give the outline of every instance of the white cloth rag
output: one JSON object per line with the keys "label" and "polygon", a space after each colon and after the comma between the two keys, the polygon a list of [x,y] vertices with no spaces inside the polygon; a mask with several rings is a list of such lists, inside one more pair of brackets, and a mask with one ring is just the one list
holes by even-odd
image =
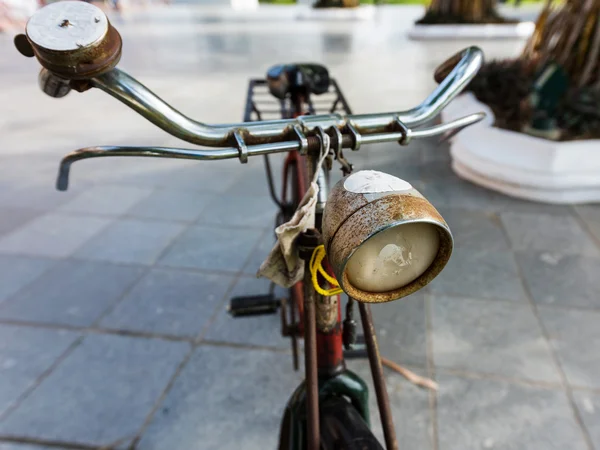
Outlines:
{"label": "white cloth rag", "polygon": [[257,273],[257,277],[264,277],[285,288],[290,288],[304,277],[304,264],[300,257],[296,243],[296,239],[299,234],[315,226],[315,220],[317,200],[319,189],[316,182],[319,171],[329,151],[330,140],[328,135],[323,134],[324,140],[322,152],[316,167],[313,179],[298,208],[290,220],[275,229],[277,241],[266,259],[261,265]]}

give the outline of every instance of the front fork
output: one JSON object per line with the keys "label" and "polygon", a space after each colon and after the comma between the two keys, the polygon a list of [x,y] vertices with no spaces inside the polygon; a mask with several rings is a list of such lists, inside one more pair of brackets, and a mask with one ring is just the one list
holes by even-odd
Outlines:
{"label": "front fork", "polygon": [[[305,355],[305,380],[296,390],[290,399],[286,408],[280,432],[280,450],[320,450],[320,418],[319,405],[332,397],[344,397],[349,400],[366,423],[370,424],[368,408],[368,389],[364,381],[352,372],[346,369],[343,356],[343,345],[340,296],[326,297],[318,296],[312,285],[309,264],[313,251],[321,242],[320,233],[315,230],[307,230],[299,236],[297,241],[300,257],[306,261],[304,283],[304,333]],[[398,450],[377,342],[369,305],[360,304],[361,319],[383,427],[387,450]],[[317,155],[307,154],[307,166],[309,179],[313,179],[316,170],[321,170],[316,179],[320,189],[315,224],[317,231],[321,228],[322,214],[327,195],[327,181],[324,171],[316,165]]]}

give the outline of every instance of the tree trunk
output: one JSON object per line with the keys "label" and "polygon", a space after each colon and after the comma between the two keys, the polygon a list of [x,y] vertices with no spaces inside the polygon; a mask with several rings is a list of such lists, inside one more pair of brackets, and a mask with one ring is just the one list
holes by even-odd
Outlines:
{"label": "tree trunk", "polygon": [[580,88],[594,85],[600,88],[600,0],[566,0],[553,9],[553,0],[547,0],[546,5],[536,24],[536,30],[526,45],[521,59],[530,63],[533,70],[539,71],[550,62],[555,62],[561,65],[568,75],[572,85]]}
{"label": "tree trunk", "polygon": [[432,0],[424,17],[416,23],[423,24],[473,24],[496,23],[506,23],[511,21],[500,16],[495,7],[496,0]]}
{"label": "tree trunk", "polygon": [[358,7],[360,4],[360,0],[318,0],[314,3],[313,7],[318,8],[339,8]]}

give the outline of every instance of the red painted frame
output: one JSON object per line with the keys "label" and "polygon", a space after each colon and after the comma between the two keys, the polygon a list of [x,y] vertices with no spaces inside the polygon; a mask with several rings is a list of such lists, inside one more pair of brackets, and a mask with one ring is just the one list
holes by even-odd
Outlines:
{"label": "red painted frame", "polygon": [[[319,328],[319,323],[317,320],[317,365],[319,374],[330,374],[344,368],[341,309],[341,297],[337,294],[337,319],[334,327],[327,331]],[[308,189],[307,171],[305,158],[296,150],[287,155],[283,168],[283,200],[287,199],[288,171],[291,164],[295,164],[296,176],[297,183],[296,188],[302,197]],[[304,306],[304,299],[303,282],[298,282],[290,289],[291,299],[297,308],[299,320],[298,321],[297,332],[301,337],[304,332],[303,314]],[[307,103],[305,96],[301,92],[292,96],[293,112],[293,118],[306,114],[304,107]],[[326,270],[333,276],[333,272],[326,261],[324,261]]]}

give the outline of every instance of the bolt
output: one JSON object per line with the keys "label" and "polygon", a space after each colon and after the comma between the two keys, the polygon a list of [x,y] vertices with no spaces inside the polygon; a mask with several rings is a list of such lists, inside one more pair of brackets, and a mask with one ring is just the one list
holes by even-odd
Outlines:
{"label": "bolt", "polygon": [[99,17],[95,17],[94,20],[95,23],[99,23],[100,22],[100,18]]}
{"label": "bolt", "polygon": [[68,19],[64,19],[60,24],[59,26],[63,28],[65,28],[71,25],[71,24]]}

